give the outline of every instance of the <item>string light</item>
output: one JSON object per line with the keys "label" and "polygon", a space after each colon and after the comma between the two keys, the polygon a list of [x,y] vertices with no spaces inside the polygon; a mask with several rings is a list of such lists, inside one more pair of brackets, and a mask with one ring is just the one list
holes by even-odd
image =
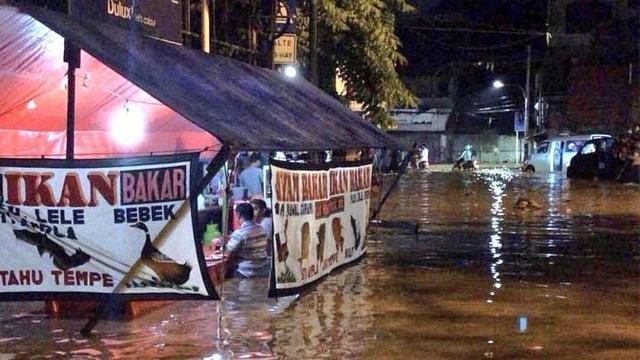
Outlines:
{"label": "string light", "polygon": [[[64,75],[60,80],[55,80],[48,84],[47,87],[35,94],[27,101],[19,103],[3,111],[0,111],[0,117],[4,116],[24,106],[29,110],[33,110],[37,108],[36,100],[41,96],[52,91],[58,86],[59,91],[68,91],[68,75]],[[119,93],[97,85],[91,82],[91,75],[87,72],[81,73],[83,74],[76,73],[76,78],[82,79],[82,86],[87,89],[93,88],[124,100],[130,103],[158,106],[163,106],[165,105],[157,101],[140,100],[136,99],[128,98]],[[39,79],[35,75],[24,72],[14,71],[8,71],[0,68],[0,73],[18,76],[30,79]]]}

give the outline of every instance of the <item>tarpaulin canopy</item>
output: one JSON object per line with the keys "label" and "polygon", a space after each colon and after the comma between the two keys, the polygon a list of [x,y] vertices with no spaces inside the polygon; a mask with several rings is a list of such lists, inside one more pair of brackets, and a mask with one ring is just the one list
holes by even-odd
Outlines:
{"label": "tarpaulin canopy", "polygon": [[[67,64],[63,61],[64,39],[58,34],[29,16],[19,12],[14,8],[0,5],[0,88],[2,92],[0,99],[0,156],[64,156],[66,143],[67,81]],[[87,53],[81,52],[81,68],[76,71],[76,115],[75,150],[77,157],[103,157],[118,154],[134,154],[165,151],[200,150],[208,147],[216,151],[221,143],[214,137],[169,108]],[[142,136],[137,138],[131,136],[136,130],[131,125],[137,121],[141,122],[139,131]]]}
{"label": "tarpaulin canopy", "polygon": [[[63,61],[63,37],[82,49],[82,63],[76,74],[77,94],[76,154],[131,152],[166,151],[218,146],[222,143],[237,145],[241,149],[268,150],[303,150],[395,146],[386,135],[350,111],[337,101],[302,79],[289,80],[279,73],[220,57],[138,36],[116,27],[87,20],[71,19],[65,15],[38,8],[27,8],[28,15],[10,7],[0,5],[0,87],[5,95],[0,99],[0,154],[36,155],[63,154],[66,124],[66,65]],[[124,145],[113,140],[114,121],[126,117],[126,123],[132,125],[137,116],[144,118],[144,138],[138,143]],[[44,142],[58,145],[43,147]]]}

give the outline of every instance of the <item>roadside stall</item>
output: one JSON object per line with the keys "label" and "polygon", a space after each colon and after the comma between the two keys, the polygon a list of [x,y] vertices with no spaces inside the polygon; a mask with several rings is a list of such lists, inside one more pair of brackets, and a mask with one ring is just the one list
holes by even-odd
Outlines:
{"label": "roadside stall", "polygon": [[[88,300],[122,304],[146,300],[218,299],[214,285],[219,269],[205,261],[198,224],[196,199],[220,168],[240,150],[271,151],[313,151],[394,146],[384,134],[303,79],[287,79],[279,73],[137,35],[112,25],[35,8],[18,9],[0,5],[0,86],[6,94],[0,100],[0,236],[6,244],[0,251],[0,267],[6,272],[0,292],[0,300],[46,300],[53,311],[64,300]],[[274,162],[271,169],[271,185],[274,190],[274,260],[272,295],[289,292],[322,277],[338,265],[345,264],[364,255],[371,164],[319,165],[301,169]],[[291,256],[286,261],[285,243]],[[200,162],[209,161],[204,171]]]}

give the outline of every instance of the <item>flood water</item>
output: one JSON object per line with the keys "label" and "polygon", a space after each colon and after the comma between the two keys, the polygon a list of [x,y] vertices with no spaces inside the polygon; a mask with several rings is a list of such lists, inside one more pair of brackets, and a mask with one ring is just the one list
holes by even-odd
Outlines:
{"label": "flood water", "polygon": [[[266,283],[232,280],[224,285],[224,302],[176,302],[132,321],[101,321],[88,340],[77,334],[85,320],[48,319],[40,302],[0,304],[0,359],[23,358],[181,358],[387,359],[640,359],[640,186],[570,181],[552,177],[530,176],[504,170],[485,170],[474,173],[439,173],[423,172],[404,175],[379,216],[383,222],[369,231],[367,257],[354,266],[341,270],[298,299],[266,300]],[[517,207],[528,200],[535,205],[521,209]]]}

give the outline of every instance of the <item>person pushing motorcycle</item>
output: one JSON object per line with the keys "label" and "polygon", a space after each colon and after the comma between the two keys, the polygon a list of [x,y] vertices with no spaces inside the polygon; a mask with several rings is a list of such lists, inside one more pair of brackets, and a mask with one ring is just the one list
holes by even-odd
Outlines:
{"label": "person pushing motorcycle", "polygon": [[[462,152],[460,154],[454,166],[454,169],[463,169],[465,163],[466,164],[470,164],[474,163],[474,156],[471,145],[467,144],[464,148]],[[475,168],[475,163],[473,167]]]}

